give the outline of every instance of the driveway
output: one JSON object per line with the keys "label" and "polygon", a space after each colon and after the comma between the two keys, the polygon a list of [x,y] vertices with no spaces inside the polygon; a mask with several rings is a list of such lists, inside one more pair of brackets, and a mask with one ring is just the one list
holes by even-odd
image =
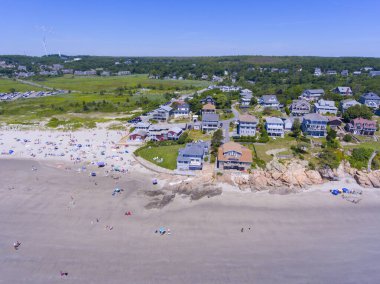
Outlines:
{"label": "driveway", "polygon": [[235,117],[227,120],[222,120],[221,123],[223,123],[222,129],[223,131],[223,137],[224,135],[223,143],[226,143],[230,141],[229,130],[230,121],[231,122],[236,121],[239,117],[239,112],[234,108],[234,104],[233,106],[232,104],[231,109],[234,116]]}

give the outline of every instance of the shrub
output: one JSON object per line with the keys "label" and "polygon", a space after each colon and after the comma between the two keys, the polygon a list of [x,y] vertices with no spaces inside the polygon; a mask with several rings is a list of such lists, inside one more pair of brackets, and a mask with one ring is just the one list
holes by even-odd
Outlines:
{"label": "shrub", "polygon": [[345,136],[344,134],[343,141],[347,142],[351,142],[352,140],[352,136],[350,134],[346,134]]}
{"label": "shrub", "polygon": [[352,167],[359,169],[366,168],[369,160],[373,152],[373,150],[369,148],[359,147],[361,148],[357,148],[353,149],[351,156],[348,159]]}

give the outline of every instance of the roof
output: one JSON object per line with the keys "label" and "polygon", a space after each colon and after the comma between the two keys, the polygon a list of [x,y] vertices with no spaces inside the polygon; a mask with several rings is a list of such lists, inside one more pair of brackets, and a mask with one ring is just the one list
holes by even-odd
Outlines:
{"label": "roof", "polygon": [[[236,159],[237,157],[239,162],[252,163],[252,151],[247,148],[242,146],[242,145],[235,142],[228,142],[219,147],[218,152],[218,160],[221,161],[227,161],[231,159],[231,158]],[[231,152],[229,151],[234,151],[239,153],[242,155],[239,157],[224,155],[227,152]]]}
{"label": "roof", "polygon": [[322,89],[307,89],[303,92],[307,92],[311,94],[324,94],[324,90]]}
{"label": "roof", "polygon": [[304,120],[312,120],[323,121],[327,122],[329,120],[324,116],[323,116],[317,113],[308,113],[310,114],[306,114],[303,116]]}
{"label": "roof", "polygon": [[317,102],[319,103],[315,103],[315,106],[320,107],[327,107],[325,106],[331,107],[335,107],[335,103],[334,101],[326,100],[325,100],[322,99]]}
{"label": "roof", "polygon": [[208,103],[206,104],[201,108],[204,110],[215,110],[216,109],[215,105],[211,104],[212,103]]}
{"label": "roof", "polygon": [[377,94],[373,92],[368,92],[370,93],[364,93],[362,96],[363,98],[368,99],[373,99],[380,100],[380,98]]}
{"label": "roof", "polygon": [[135,124],[135,127],[138,128],[148,128],[151,124],[152,123],[144,122],[137,122],[139,123]]}
{"label": "roof", "polygon": [[265,103],[269,103],[274,100],[277,102],[278,102],[276,95],[263,95],[261,98],[261,100]]}
{"label": "roof", "polygon": [[360,117],[358,118],[352,119],[351,122],[354,122],[355,124],[357,123],[359,123],[364,124],[362,123],[371,124],[375,124],[376,126],[376,121],[374,121],[366,119]]}
{"label": "roof", "polygon": [[338,120],[338,121],[342,122],[342,120],[338,117],[334,116],[330,116],[328,117],[327,117],[329,122]]}
{"label": "roof", "polygon": [[145,130],[138,129],[134,130],[131,134],[130,132],[130,136],[134,135],[147,136],[147,132]]}
{"label": "roof", "polygon": [[266,123],[269,124],[282,124],[284,123],[282,119],[277,117],[270,117],[266,118]]}
{"label": "roof", "polygon": [[159,109],[162,109],[168,112],[172,111],[172,107],[171,107],[167,105],[166,106],[164,105],[165,106],[160,106]]}
{"label": "roof", "polygon": [[360,103],[353,99],[345,99],[347,100],[343,100],[339,103],[342,104],[351,103],[360,104]]}
{"label": "roof", "polygon": [[182,129],[180,127],[176,127],[176,126],[171,128],[167,131],[171,132],[178,133],[182,132]]}
{"label": "roof", "polygon": [[293,101],[291,106],[294,107],[298,107],[304,105],[308,106],[310,109],[310,103],[308,101],[301,99],[299,100],[295,100]]}
{"label": "roof", "polygon": [[338,86],[337,88],[340,93],[343,93],[352,92],[351,88],[349,87],[344,87]]}
{"label": "roof", "polygon": [[194,143],[190,143],[186,144],[186,147],[184,148],[179,149],[179,153],[177,159],[177,161],[188,161],[191,159],[188,157],[184,157],[184,155],[189,156],[200,156],[204,155],[206,148],[208,148],[208,143],[206,142],[196,142]]}
{"label": "roof", "polygon": [[254,116],[250,115],[240,115],[239,117],[239,121],[247,122],[258,123],[258,119]]}
{"label": "roof", "polygon": [[219,116],[218,114],[210,113],[205,113],[207,114],[203,114],[202,117],[202,121],[219,121]]}

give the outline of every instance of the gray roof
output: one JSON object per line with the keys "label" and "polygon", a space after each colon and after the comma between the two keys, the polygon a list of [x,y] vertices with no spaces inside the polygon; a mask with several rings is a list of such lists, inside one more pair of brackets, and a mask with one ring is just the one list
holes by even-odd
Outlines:
{"label": "gray roof", "polygon": [[188,157],[184,157],[185,155],[188,156],[203,156],[205,153],[206,149],[208,149],[209,144],[206,142],[196,142],[194,143],[190,143],[186,144],[186,147],[184,148],[179,149],[179,153],[177,159],[177,161],[188,161],[191,159]]}
{"label": "gray roof", "polygon": [[310,109],[310,103],[308,101],[300,99],[301,100],[295,100],[293,101],[291,106],[294,107],[299,107],[303,105],[305,105],[309,107]]}
{"label": "gray roof", "polygon": [[135,127],[142,128],[147,128],[152,124],[148,122],[137,122],[139,123],[135,124]]}
{"label": "gray roof", "polygon": [[324,90],[322,89],[308,89],[303,92],[307,92],[311,94],[324,94]]}
{"label": "gray roof", "polygon": [[202,115],[202,121],[219,121],[219,116],[218,114],[210,113],[206,113]]}
{"label": "gray roof", "polygon": [[308,114],[306,114],[303,116],[304,120],[307,119],[305,120],[321,121],[326,121],[327,123],[328,119],[327,118],[317,113],[312,113]]}
{"label": "gray roof", "polygon": [[167,106],[160,106],[160,109],[162,109],[168,112],[172,111],[172,107],[165,105]]}
{"label": "gray roof", "polygon": [[363,97],[361,98],[370,99],[380,100],[380,98],[377,94],[373,92],[368,92],[370,93],[365,93],[361,96]]}
{"label": "gray roof", "polygon": [[265,103],[271,103],[274,99],[277,103],[278,101],[276,95],[263,95],[261,98],[262,102]]}
{"label": "gray roof", "polygon": [[277,117],[270,117],[266,118],[266,123],[269,124],[282,124],[284,123],[282,119]]}

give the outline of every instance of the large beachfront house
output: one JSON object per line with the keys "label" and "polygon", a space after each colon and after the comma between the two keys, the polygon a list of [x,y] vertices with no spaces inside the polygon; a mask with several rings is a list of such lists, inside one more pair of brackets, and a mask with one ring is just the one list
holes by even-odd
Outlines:
{"label": "large beachfront house", "polygon": [[214,113],[207,113],[202,115],[202,131],[206,131],[207,132],[217,130],[219,126],[219,115]]}
{"label": "large beachfront house", "polygon": [[219,147],[218,151],[217,164],[217,169],[228,170],[245,170],[249,169],[252,163],[252,151],[245,147],[235,142],[228,142]]}
{"label": "large beachfront house", "polygon": [[256,130],[258,123],[258,119],[255,117],[251,115],[240,115],[239,118],[237,128],[237,135],[240,136],[255,136],[256,134]]}
{"label": "large beachfront house", "polygon": [[179,105],[178,103],[173,113],[174,118],[184,117],[188,117],[190,113],[190,109],[189,104],[185,103],[180,103]]}
{"label": "large beachfront house", "polygon": [[349,108],[356,105],[361,105],[360,103],[353,99],[348,99],[346,100],[342,100],[339,105],[340,111],[341,109],[342,114]]}
{"label": "large beachfront house", "polygon": [[305,114],[310,113],[311,109],[311,106],[309,102],[305,100],[301,99],[299,100],[294,100],[291,105],[290,108],[290,110],[293,116],[302,116]]}
{"label": "large beachfront house", "polygon": [[325,117],[317,113],[311,113],[303,116],[302,126],[301,124],[302,131],[308,135],[315,137],[321,137],[326,136],[327,132],[327,127],[328,119]]}
{"label": "large beachfront house", "polygon": [[380,98],[376,93],[370,92],[369,93],[365,93],[359,98],[359,102],[366,105],[367,106],[371,108],[375,109],[379,108],[380,104]]}
{"label": "large beachfront house", "polygon": [[284,129],[284,122],[281,118],[275,117],[267,117],[266,120],[265,127],[269,136],[274,137],[284,137],[285,130]]}
{"label": "large beachfront house", "polygon": [[157,141],[174,140],[178,140],[179,138],[182,134],[187,125],[185,124],[184,123],[182,127],[178,124],[175,126],[167,124],[153,124],[149,127],[148,134],[148,139],[152,141]]}
{"label": "large beachfront house", "polygon": [[266,108],[277,109],[279,109],[280,104],[276,96],[277,95],[263,95],[259,100],[259,104]]}
{"label": "large beachfront house", "polygon": [[161,106],[153,111],[153,116],[151,117],[155,120],[160,121],[167,121],[173,113],[173,109],[169,106],[168,105],[165,105]]}
{"label": "large beachfront house", "polygon": [[253,95],[252,91],[248,90],[249,89],[245,89],[240,92],[240,108],[248,108],[250,106]]}
{"label": "large beachfront house", "polygon": [[299,98],[302,99],[304,99],[310,101],[315,101],[321,98],[325,93],[323,89],[307,89],[306,91],[305,89]]}
{"label": "large beachfront house", "polygon": [[208,103],[204,105],[203,104],[202,111],[202,115],[207,114],[211,114],[209,113],[215,114],[216,112],[216,108],[214,104]]}
{"label": "large beachfront house", "polygon": [[376,121],[369,120],[362,118],[351,119],[350,123],[346,124],[346,130],[354,134],[361,135],[368,135],[373,136],[377,129]]}
{"label": "large beachfront house", "polygon": [[177,159],[177,170],[202,170],[203,166],[204,157],[208,154],[209,150],[209,143],[207,142],[198,142],[194,143],[188,143],[185,148],[179,149],[179,153]]}
{"label": "large beachfront house", "polygon": [[352,96],[353,94],[353,93],[350,87],[341,87],[339,86],[332,90],[333,92],[333,93],[342,95],[343,96]]}
{"label": "large beachfront house", "polygon": [[315,109],[315,112],[321,114],[334,114],[336,115],[338,110],[336,106],[334,101],[330,101],[321,99],[314,105]]}

